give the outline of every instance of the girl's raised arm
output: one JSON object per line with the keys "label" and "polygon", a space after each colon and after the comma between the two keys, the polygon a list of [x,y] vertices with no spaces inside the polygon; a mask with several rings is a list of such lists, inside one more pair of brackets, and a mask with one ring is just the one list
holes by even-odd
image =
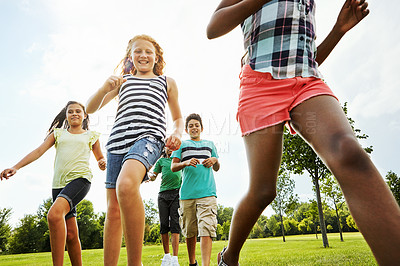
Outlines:
{"label": "girl's raised arm", "polygon": [[12,176],[21,168],[27,165],[41,157],[48,149],[54,145],[55,141],[54,133],[51,133],[40,146],[31,152],[22,159],[14,166],[6,169],[1,172],[0,176],[0,180],[7,179]]}
{"label": "girl's raised arm", "polygon": [[90,114],[95,112],[100,109],[108,103],[119,94],[118,93],[120,86],[127,80],[121,76],[110,76],[105,82],[102,87],[97,90],[96,93],[91,96],[88,101],[86,105],[86,111]]}
{"label": "girl's raised arm", "polygon": [[178,100],[178,91],[176,83],[172,78],[167,77],[168,102],[169,107],[171,114],[173,122],[173,132],[169,138],[168,136],[166,143],[166,147],[172,150],[176,150],[180,148],[182,134],[184,126],[184,122],[182,116]]}
{"label": "girl's raised arm", "polygon": [[251,15],[260,9],[261,9],[264,4],[272,0],[222,0],[217,8],[213,14],[209,23],[207,27],[207,37],[211,39],[219,37],[229,32]]}
{"label": "girl's raised arm", "polygon": [[342,7],[340,11],[336,22],[332,30],[320,45],[318,46],[316,60],[320,66],[329,55],[344,35],[361,21],[369,14],[368,3],[364,0],[357,1],[355,0],[346,0]]}

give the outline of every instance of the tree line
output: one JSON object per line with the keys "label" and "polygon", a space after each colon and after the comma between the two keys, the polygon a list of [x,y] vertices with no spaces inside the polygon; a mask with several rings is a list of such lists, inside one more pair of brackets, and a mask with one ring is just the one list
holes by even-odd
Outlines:
{"label": "tree line", "polygon": [[[322,227],[319,218],[318,203],[314,199],[307,202],[299,202],[297,195],[293,194],[294,182],[288,175],[281,172],[278,181],[278,195],[272,204],[275,214],[270,217],[260,215],[248,238],[262,238],[282,236],[285,242],[285,235],[310,234],[315,234],[317,239]],[[12,208],[0,208],[0,254],[11,254],[41,252],[50,252],[50,244],[47,215],[52,203],[51,198],[47,198],[39,207],[36,214],[26,214],[13,229],[9,223],[12,213]],[[324,226],[329,233],[352,232],[359,230],[352,218],[335,180],[330,176],[321,182],[322,206],[324,221]],[[83,200],[77,207],[77,220],[83,249],[96,249],[103,248],[103,232],[105,216],[104,212],[94,213],[93,204],[88,200]],[[145,231],[144,244],[161,244],[160,228],[158,216],[158,209],[152,200],[144,200],[145,212]],[[217,214],[217,240],[227,240],[229,236],[230,225],[234,208],[218,205]],[[386,176],[386,181],[400,206],[400,177],[395,173],[391,171]],[[182,235],[180,241],[184,241]]]}

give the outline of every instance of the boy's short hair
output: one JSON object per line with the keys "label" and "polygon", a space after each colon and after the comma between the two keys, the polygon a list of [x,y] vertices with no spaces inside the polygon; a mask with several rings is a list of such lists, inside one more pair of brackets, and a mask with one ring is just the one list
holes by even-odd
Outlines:
{"label": "boy's short hair", "polygon": [[199,121],[200,124],[202,129],[203,129],[202,119],[201,118],[199,114],[194,113],[190,114],[190,115],[186,117],[185,129],[187,129],[189,121],[193,119]]}

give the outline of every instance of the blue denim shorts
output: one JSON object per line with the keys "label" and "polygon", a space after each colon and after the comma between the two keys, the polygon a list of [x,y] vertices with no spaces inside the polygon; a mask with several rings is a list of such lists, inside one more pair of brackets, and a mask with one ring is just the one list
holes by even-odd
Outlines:
{"label": "blue denim shorts", "polygon": [[[113,154],[107,151],[107,161],[106,188],[116,188],[116,182],[123,165],[126,160],[133,159],[138,161],[142,163],[145,167],[147,171],[154,165],[159,158],[164,147],[164,142],[155,138],[151,136],[147,136],[138,140],[133,144],[128,153],[124,154]],[[144,179],[147,178],[147,174],[145,174]]]}
{"label": "blue denim shorts", "polygon": [[65,198],[69,202],[70,208],[70,212],[66,213],[65,219],[68,219],[72,217],[77,217],[76,206],[80,201],[82,201],[89,191],[92,183],[85,178],[77,178],[68,183],[64,188],[52,189],[52,195],[53,203],[59,197]]}

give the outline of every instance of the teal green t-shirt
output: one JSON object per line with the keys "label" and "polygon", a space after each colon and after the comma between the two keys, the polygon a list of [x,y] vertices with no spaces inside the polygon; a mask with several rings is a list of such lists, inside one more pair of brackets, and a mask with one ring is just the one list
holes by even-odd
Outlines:
{"label": "teal green t-shirt", "polygon": [[[180,193],[180,199],[182,200],[202,198],[212,196],[216,196],[216,186],[212,167],[208,168],[199,163],[196,167],[190,166],[183,168],[183,181]],[[208,140],[195,141],[191,140],[184,140],[181,145],[179,150],[172,152],[171,158],[178,158],[182,162],[196,157],[201,162],[205,159],[212,157],[218,158],[217,150],[213,142]]]}
{"label": "teal green t-shirt", "polygon": [[172,172],[171,169],[172,158],[160,158],[157,162],[153,170],[153,172],[158,173],[162,173],[161,180],[160,192],[170,190],[179,189],[181,186],[182,182],[181,171],[176,172]]}

